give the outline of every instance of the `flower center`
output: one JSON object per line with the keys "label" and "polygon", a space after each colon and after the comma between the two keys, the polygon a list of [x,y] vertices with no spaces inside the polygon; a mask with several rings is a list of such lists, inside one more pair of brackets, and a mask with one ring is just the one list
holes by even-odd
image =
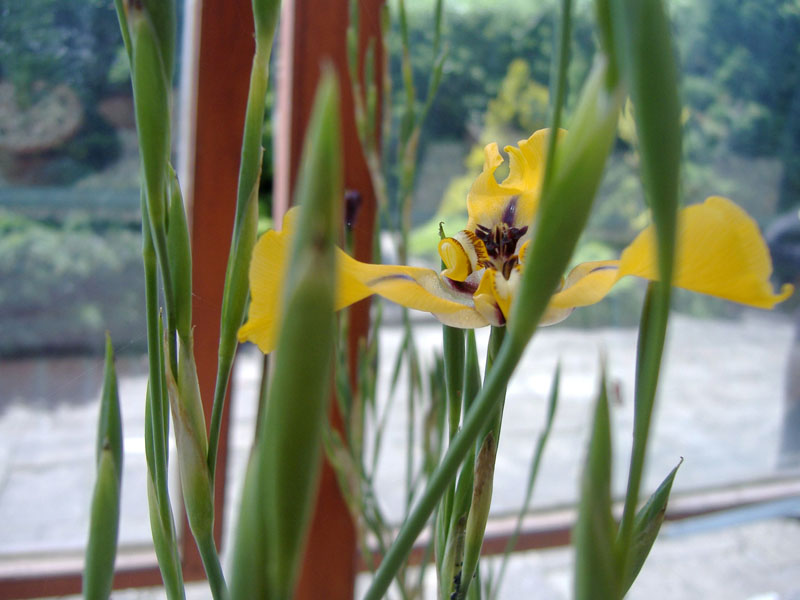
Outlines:
{"label": "flower center", "polygon": [[519,257],[515,254],[518,241],[528,230],[527,226],[520,228],[513,227],[505,223],[501,223],[490,229],[481,225],[477,225],[475,232],[476,237],[483,242],[489,260],[482,261],[481,266],[501,272],[507,281],[515,266],[519,263]]}

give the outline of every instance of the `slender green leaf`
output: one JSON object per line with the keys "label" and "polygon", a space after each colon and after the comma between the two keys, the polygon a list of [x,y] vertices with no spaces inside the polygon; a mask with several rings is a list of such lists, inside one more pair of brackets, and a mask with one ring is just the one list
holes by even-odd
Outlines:
{"label": "slender green leaf", "polygon": [[143,170],[148,212],[153,230],[165,230],[166,209],[165,204],[165,178],[170,146],[170,112],[169,101],[170,81],[155,28],[149,14],[140,6],[128,10],[128,21],[131,28],[133,59],[131,70],[139,148]]}
{"label": "slender green leaf", "polygon": [[109,333],[106,334],[104,377],[101,395],[100,411],[96,444],[96,459],[99,466],[103,451],[107,450],[111,452],[115,468],[120,482],[121,478],[123,454],[122,425],[113,348]]}
{"label": "slender green leaf", "polygon": [[508,381],[536,327],[565,269],[584,224],[601,176],[603,167],[614,137],[621,99],[619,90],[608,91],[605,87],[605,66],[601,59],[586,85],[574,119],[572,132],[556,150],[556,161],[551,185],[543,190],[540,213],[526,267],[508,324],[509,330],[482,389],[465,415],[461,431],[454,437],[440,464],[430,478],[425,490],[405,521],[366,593],[365,600],[377,600],[386,592],[395,571],[405,559],[441,497],[481,432],[497,413]]}
{"label": "slender green leaf", "polygon": [[561,366],[557,363],[548,401],[548,406],[544,427],[538,438],[533,458],[530,464],[524,499],[519,511],[515,528],[506,545],[500,567],[495,578],[489,582],[489,590],[487,595],[490,599],[498,597],[507,566],[509,557],[515,546],[521,532],[524,518],[529,508],[545,447],[553,425],[559,394]]}
{"label": "slender green leaf", "polygon": [[658,0],[609,0],[615,48],[621,74],[633,101],[645,195],[651,209],[656,232],[660,281],[667,283],[650,284],[643,313],[638,347],[633,444],[628,483],[619,536],[620,551],[630,560],[633,523],[639,494],[668,318],[673,268],[673,254],[677,215],[681,145],[680,103],[678,94],[677,73],[668,17],[662,2]]}
{"label": "slender green leaf", "polygon": [[90,526],[83,577],[83,595],[85,599],[106,600],[110,595],[113,581],[119,521],[120,488],[112,451],[110,447],[101,451],[99,459],[90,515]]}
{"label": "slender green leaf", "polygon": [[192,260],[190,238],[183,199],[178,180],[174,171],[170,165],[168,171],[169,184],[168,191],[168,219],[167,238],[168,256],[171,268],[176,317],[176,327],[183,343],[187,342],[190,336],[192,324]]}
{"label": "slender green leaf", "polygon": [[491,504],[493,487],[494,469],[497,451],[497,439],[493,431],[489,431],[475,459],[475,470],[472,501],[467,519],[464,543],[464,555],[459,584],[457,598],[464,599],[471,588],[473,578],[476,574]]}
{"label": "slender green leaf", "polygon": [[268,562],[266,552],[267,548],[264,542],[267,535],[263,512],[263,499],[260,493],[259,468],[260,454],[252,453],[248,461],[243,484],[233,545],[230,578],[230,591],[232,600],[268,599],[266,574]]}
{"label": "slender green leaf", "polygon": [[668,502],[673,482],[678,469],[682,463],[682,459],[677,466],[670,472],[645,504],[638,512],[634,522],[632,543],[630,551],[630,557],[627,563],[622,585],[623,596],[627,592],[635,580],[652,548],[665,517]]}
{"label": "slender green leaf", "polygon": [[656,282],[648,285],[640,323],[637,350],[636,379],[634,403],[634,422],[633,439],[627,487],[618,539],[620,552],[624,559],[621,576],[628,570],[625,564],[632,559],[632,542],[635,512],[638,505],[639,491],[643,474],[650,427],[654,406],[669,313],[668,295],[664,296],[664,289],[670,287]]}
{"label": "slender green leaf", "polygon": [[462,428],[453,439],[439,465],[428,480],[426,488],[404,522],[397,536],[385,556],[365,596],[365,600],[377,600],[383,597],[397,570],[405,560],[412,547],[415,540],[426,524],[443,494],[461,466],[468,453],[474,449],[475,440],[498,409],[498,399],[521,355],[520,351],[505,343],[483,388],[466,414]]}
{"label": "slender green leaf", "polygon": [[174,71],[177,24],[176,0],[128,0],[129,4],[138,6],[145,11],[152,22],[159,51],[162,57],[165,72],[170,83]]}
{"label": "slender green leaf", "polygon": [[463,408],[463,413],[466,414],[481,389],[481,375],[474,329],[467,331],[466,361],[464,377]]}
{"label": "slender green leaf", "polygon": [[224,600],[228,599],[228,592],[214,538],[214,502],[213,487],[207,463],[207,443],[205,423],[197,373],[193,352],[193,337],[190,331],[188,339],[182,341],[179,348],[177,377],[168,367],[167,372],[167,384],[172,412],[178,458],[180,479],[186,515],[200,554],[214,600]]}
{"label": "slender green leaf", "polygon": [[605,377],[605,369],[603,366],[603,378],[595,409],[592,432],[582,476],[578,518],[573,534],[575,553],[574,597],[578,600],[615,600],[622,597],[618,581],[617,558],[615,547],[615,525],[612,513],[611,496],[611,468],[612,464],[611,427]]}
{"label": "slender green leaf", "polygon": [[[143,218],[143,227],[147,224],[164,285],[163,289],[165,300],[168,349],[166,357],[173,369],[177,370],[177,357],[174,291],[167,241],[167,174],[169,166],[170,136],[171,50],[165,50],[164,44],[166,40],[174,40],[165,29],[169,23],[154,23],[154,15],[169,22],[169,1],[162,4],[136,2],[128,5],[127,18],[131,31],[132,51],[131,74],[144,194],[147,218]],[[149,4],[155,4],[154,13],[149,10]]]}
{"label": "slender green leaf", "polygon": [[168,495],[166,507],[162,507],[155,481],[153,423],[151,412],[151,394],[148,386],[145,408],[145,452],[148,469],[146,484],[151,532],[157,559],[165,589],[166,596],[170,600],[184,600],[185,592],[182,573],[180,555],[171,507]]}
{"label": "slender green leaf", "polygon": [[177,376],[167,369],[167,380],[174,427],[182,492],[188,520],[195,538],[205,538],[212,534],[214,517],[212,488],[206,462],[207,445],[205,423],[197,373],[193,355],[192,336],[180,346],[178,362],[179,366]]}
{"label": "slender green leaf", "polygon": [[602,57],[598,57],[583,90],[568,133],[555,149],[551,177],[543,189],[538,218],[517,294],[511,309],[507,336],[516,347],[523,348],[533,334],[554,290],[559,283],[588,217],[615,134],[622,94],[619,89],[610,90],[606,88],[607,63]]}
{"label": "slender green leaf", "polygon": [[113,581],[120,513],[120,497],[123,453],[122,442],[122,428],[116,375],[111,340],[107,334],[106,339],[105,370],[98,427],[96,457],[97,474],[91,506],[89,536],[86,550],[83,583],[83,594],[86,599],[105,599],[109,597]]}
{"label": "slender green leaf", "polygon": [[267,532],[268,586],[271,598],[291,598],[299,567],[315,492],[320,461],[322,433],[330,389],[330,374],[336,333],[333,312],[335,289],[334,245],[340,225],[340,203],[343,196],[338,85],[332,71],[326,71],[319,86],[301,162],[297,197],[302,208],[283,295],[283,319],[275,356],[275,369],[258,447],[261,463],[261,480]]}
{"label": "slender green leaf", "polygon": [[659,251],[659,266],[662,280],[670,281],[672,270],[671,261],[678,199],[682,133],[681,122],[681,109],[678,91],[678,74],[668,15],[661,0],[609,0],[614,24],[614,40],[624,80],[633,101],[639,151],[641,159],[641,173],[648,202],[652,211],[657,232]]}
{"label": "slender green leaf", "polygon": [[[560,131],[563,111],[567,93],[567,74],[569,63],[569,56],[572,28],[572,0],[561,0],[561,17],[558,21],[557,37],[558,41],[558,49],[551,64],[550,91],[550,131]],[[549,187],[552,177],[557,137],[552,135],[548,140],[547,156],[546,160],[543,187]]]}
{"label": "slender green leaf", "polygon": [[252,0],[252,4],[257,44],[261,44],[271,46],[277,25],[281,4],[280,0]]}
{"label": "slender green leaf", "polygon": [[212,481],[214,477],[223,409],[237,346],[237,332],[243,321],[249,295],[249,282],[248,275],[250,260],[257,235],[258,221],[258,194],[263,153],[262,138],[271,51],[280,8],[280,0],[252,0],[255,26],[256,48],[252,64],[242,143],[233,232],[223,291],[217,370],[213,404],[209,433],[209,447],[207,460]]}
{"label": "slender green leaf", "polygon": [[125,0],[114,0],[115,7],[117,15],[124,47],[128,58],[128,64],[132,63],[132,45],[127,16],[127,5]]}
{"label": "slender green leaf", "polygon": [[460,421],[466,357],[465,330],[443,326],[443,340],[444,362],[448,403],[449,435],[451,439],[458,429]]}

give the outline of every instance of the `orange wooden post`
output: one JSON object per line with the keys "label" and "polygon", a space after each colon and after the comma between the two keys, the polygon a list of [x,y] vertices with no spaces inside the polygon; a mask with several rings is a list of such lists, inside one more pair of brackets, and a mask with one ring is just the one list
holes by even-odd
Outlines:
{"label": "orange wooden post", "polygon": [[[348,0],[286,0],[282,17],[280,54],[281,68],[278,86],[275,215],[279,219],[291,203],[302,145],[322,64],[327,62],[333,65],[339,77],[342,94],[342,120],[345,187],[360,192],[362,202],[355,229],[355,257],[367,261],[371,256],[376,202],[371,180],[356,131],[352,92],[347,64],[346,34],[348,23]],[[357,562],[355,530],[332,469],[326,462],[323,468],[316,506],[296,598],[300,600],[350,600],[353,596]],[[359,0],[361,30],[360,53],[363,58],[367,38],[380,39],[380,0]],[[369,301],[364,301],[352,308],[350,315],[350,364],[355,365],[357,341],[366,334],[369,321]],[[381,81],[382,55],[376,55],[376,80]],[[332,404],[331,417],[336,426],[342,426],[340,417]]]}
{"label": "orange wooden post", "polygon": [[[194,127],[194,155],[191,187],[189,191],[193,260],[193,309],[195,352],[199,380],[207,423],[210,419],[215,383],[223,287],[235,212],[241,144],[251,65],[255,46],[253,36],[254,27],[250,0],[203,0],[199,25],[199,49]],[[216,509],[215,536],[218,547],[221,539],[227,457],[229,406],[227,402],[223,416],[216,470],[215,505]],[[204,577],[203,567],[192,536],[184,522],[183,546],[184,570],[187,578]]]}

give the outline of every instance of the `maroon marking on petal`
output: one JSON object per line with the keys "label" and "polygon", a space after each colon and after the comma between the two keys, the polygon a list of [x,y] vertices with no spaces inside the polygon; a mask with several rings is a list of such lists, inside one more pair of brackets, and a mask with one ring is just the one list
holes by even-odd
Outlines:
{"label": "maroon marking on petal", "polygon": [[441,278],[448,284],[450,288],[457,292],[465,294],[472,296],[476,292],[478,287],[477,283],[475,283],[464,281],[465,282],[456,281],[447,277]]}
{"label": "maroon marking on petal", "polygon": [[503,277],[507,280],[509,279],[512,272],[516,266],[519,262],[518,256],[515,255],[504,262],[502,269],[502,273]]}
{"label": "maroon marking on petal", "polygon": [[519,197],[518,195],[514,195],[509,199],[508,203],[505,208],[502,217],[502,222],[508,225],[508,226],[512,226],[514,222],[515,214]]}
{"label": "maroon marking on petal", "polygon": [[618,268],[617,266],[609,265],[602,265],[604,266],[599,266],[592,269],[591,268],[590,274],[595,272],[607,270],[617,270]]}

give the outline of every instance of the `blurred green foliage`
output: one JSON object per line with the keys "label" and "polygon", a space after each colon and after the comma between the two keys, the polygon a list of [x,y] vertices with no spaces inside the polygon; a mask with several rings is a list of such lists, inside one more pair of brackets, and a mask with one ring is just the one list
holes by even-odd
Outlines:
{"label": "blurred green foliage", "polygon": [[[425,135],[431,138],[458,138],[468,135],[474,136],[482,127],[482,116],[490,99],[500,96],[502,83],[513,60],[521,58],[527,61],[531,79],[545,85],[549,80],[553,42],[555,13],[547,3],[541,3],[532,8],[506,7],[502,10],[486,7],[462,11],[460,2],[449,2],[446,6],[444,39],[449,51],[441,87],[426,124]],[[409,16],[411,59],[416,82],[421,89],[430,60],[431,35],[428,11],[410,9]],[[593,46],[591,27],[591,10],[581,10],[583,18],[576,25],[573,40],[573,63],[570,79],[575,82],[586,74]],[[399,36],[393,30],[389,41],[392,81],[400,81]],[[402,90],[395,88],[392,100],[396,107],[402,102]]]}
{"label": "blurred green foliage", "polygon": [[[0,2],[0,81],[13,85],[16,107],[1,106],[0,111],[15,111],[27,116],[20,120],[47,121],[48,116],[39,114],[35,109],[38,100],[47,96],[56,86],[65,85],[78,97],[82,112],[79,129],[69,138],[38,153],[37,173],[28,173],[14,161],[4,175],[8,180],[26,184],[47,185],[68,185],[113,163],[120,156],[121,144],[113,120],[102,108],[103,101],[118,96],[130,96],[130,81],[126,56],[123,50],[114,4],[107,0],[86,0],[79,2],[65,2],[61,0],[31,0],[23,2]],[[117,118],[125,118],[116,107]]]}
{"label": "blurred green foliage", "polygon": [[[727,195],[742,205],[766,228],[776,214],[800,205],[800,7],[796,0],[675,0],[669,1],[682,69],[682,94],[688,110],[684,139],[683,195],[686,202],[698,202],[712,194]],[[436,251],[438,221],[444,219],[447,232],[454,232],[466,225],[464,198],[483,162],[482,147],[487,142],[513,143],[546,124],[549,73],[553,46],[555,2],[504,1],[502,10],[486,8],[480,0],[452,0],[446,3],[444,39],[448,52],[444,76],[421,138],[420,160],[425,162],[428,145],[455,140],[468,149],[443,195],[438,213],[412,237],[412,250]],[[78,349],[101,350],[102,330],[109,322],[122,331],[122,340],[138,337],[141,279],[139,233],[122,226],[76,219],[62,226],[2,213],[0,220],[0,317],[4,333],[0,353],[29,352],[42,345],[55,350]],[[36,0],[0,4],[0,80],[13,81],[20,105],[35,101],[37,80],[50,86],[65,83],[78,93],[86,111],[82,128],[40,168],[40,183],[68,184],[114,161],[120,150],[116,132],[96,111],[97,102],[107,94],[129,93],[128,73],[112,3],[101,0],[77,2]],[[614,257],[647,222],[637,175],[638,161],[634,136],[621,133],[605,176],[597,206],[580,249],[581,259]],[[422,0],[408,0],[411,58],[417,90],[424,90],[431,62],[430,4]],[[578,83],[586,74],[594,48],[591,6],[580,3],[575,12],[567,110],[573,106]],[[621,323],[637,312],[639,285],[634,282],[615,292],[613,301],[573,315],[566,324]],[[271,208],[272,160],[271,119],[265,120],[260,214],[268,216]],[[728,305],[695,294],[676,302],[697,315],[730,313]],[[390,71],[394,82],[401,81],[399,31],[389,33]],[[396,83],[390,100],[392,114],[402,114],[403,90]],[[396,140],[388,139],[387,161],[390,165]]]}
{"label": "blurred green foliage", "polygon": [[[800,5],[794,0],[707,0],[700,2],[673,0],[669,4],[682,71],[682,93],[685,106],[682,196],[685,203],[697,203],[711,195],[726,195],[742,205],[765,229],[777,214],[800,206]],[[421,161],[425,161],[425,148],[443,139],[459,139],[469,150],[464,154],[462,172],[451,179],[434,216],[412,235],[412,249],[425,255],[435,252],[438,222],[444,220],[446,231],[455,232],[466,224],[465,197],[483,162],[482,146],[494,140],[502,147],[525,137],[546,123],[546,108],[553,33],[554,4],[504,3],[504,11],[485,9],[470,0],[448,2],[444,34],[450,49],[442,86],[421,139]],[[596,258],[614,258],[648,222],[639,180],[636,138],[625,118],[581,249]],[[588,6],[578,5],[575,16],[567,105],[568,113],[574,103],[577,84],[586,74],[595,44],[590,29],[594,16]],[[596,307],[572,316],[567,324],[624,323],[627,315],[638,313],[639,286],[634,283],[615,293],[607,308]],[[431,58],[424,53],[429,48],[427,14],[421,3],[411,3],[409,13],[412,59],[416,77],[421,82]],[[699,316],[731,314],[730,306],[710,298],[677,296],[677,306]],[[399,79],[399,60],[390,65],[395,82]],[[402,101],[396,89],[392,101],[397,111]],[[399,42],[393,32],[389,48],[397,49]]]}
{"label": "blurred green foliage", "polygon": [[0,8],[0,78],[14,82],[19,103],[23,106],[31,102],[32,84],[37,81],[45,81],[50,85],[66,82],[86,101],[94,99],[107,86],[107,75],[121,42],[113,3],[105,0],[87,0],[80,2],[64,2],[60,0],[32,0],[24,2],[4,2]]}
{"label": "blurred green foliage", "polygon": [[46,352],[102,352],[104,331],[110,330],[114,338],[120,340],[122,348],[141,350],[144,346],[144,325],[142,308],[143,274],[141,264],[141,234],[138,228],[126,228],[114,223],[91,222],[87,216],[73,215],[63,223],[38,221],[6,211],[0,211],[0,308],[0,356],[19,355]]}
{"label": "blurred green foliage", "polygon": [[[710,195],[721,178],[719,167],[731,154],[746,158],[769,159],[781,163],[778,210],[786,210],[800,203],[800,46],[800,8],[795,0],[770,0],[766,1],[708,0],[701,2],[674,0],[670,4],[682,68],[683,97],[690,114],[686,127],[686,160],[693,165],[711,167],[711,172],[698,171],[689,175],[688,186],[702,184]],[[530,85],[544,86],[548,82],[553,36],[553,11],[547,2],[532,8],[511,2],[503,11],[480,9],[463,0],[449,3],[445,23],[449,53],[441,92],[434,103],[421,144],[444,138],[466,139],[471,144],[484,142],[486,129],[497,129],[498,122],[528,132],[538,125],[523,117],[540,99],[519,85],[526,69],[516,60],[525,60]],[[592,12],[579,6],[575,16],[570,81],[574,83],[584,77],[595,45],[591,33]],[[431,59],[425,53],[429,46],[426,10],[409,10],[412,59],[417,81],[422,82]],[[400,60],[392,58],[391,70],[394,81],[400,81]],[[394,58],[400,43],[394,31],[389,43]],[[401,90],[395,89],[392,101],[396,110],[402,103]],[[629,144],[620,141],[618,154],[630,149]],[[574,100],[575,85],[570,86],[569,108]],[[516,101],[516,109],[509,110],[508,100]],[[501,145],[516,139],[498,139]],[[694,195],[689,201],[702,200]]]}
{"label": "blurred green foliage", "polygon": [[723,159],[726,152],[754,158],[769,158],[782,164],[776,210],[785,211],[800,203],[800,7],[795,0],[771,0],[738,2],[734,0],[708,0],[699,3],[691,3],[673,12],[684,69],[684,94],[686,103],[698,116],[693,120],[699,134],[687,136],[686,150],[689,161],[705,163]]}

